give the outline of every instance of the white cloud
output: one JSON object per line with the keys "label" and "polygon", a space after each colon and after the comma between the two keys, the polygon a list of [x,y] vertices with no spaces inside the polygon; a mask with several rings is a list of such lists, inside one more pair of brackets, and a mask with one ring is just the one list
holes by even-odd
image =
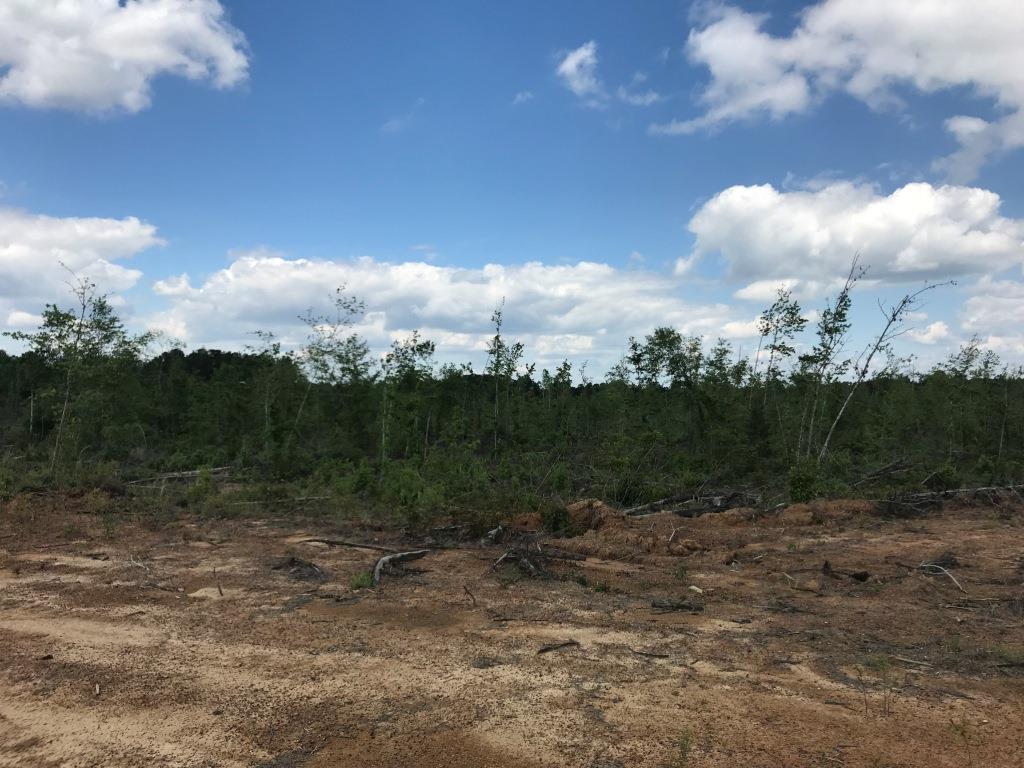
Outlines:
{"label": "white cloud", "polygon": [[0,102],[18,103],[33,107],[105,112],[119,110],[136,113],[150,105],[152,81],[162,74],[209,81],[217,88],[230,88],[247,77],[248,61],[244,36],[227,22],[224,10],[217,0],[132,0],[123,4],[115,0],[0,0]]}
{"label": "white cloud", "polygon": [[718,254],[727,262],[732,279],[750,283],[736,293],[738,298],[764,300],[782,283],[803,295],[816,295],[834,290],[847,272],[854,254],[860,253],[862,264],[870,267],[869,279],[885,283],[942,279],[994,273],[1024,263],[1024,220],[1001,217],[999,195],[977,188],[912,183],[883,196],[872,185],[834,182],[809,190],[780,191],[769,185],[729,187],[704,204],[691,219],[689,228],[696,238],[694,256]]}
{"label": "white cloud", "polygon": [[1024,281],[983,277],[973,288],[961,312],[962,327],[967,333],[980,335],[985,346],[999,353],[1024,357],[1024,288]]}
{"label": "white cloud", "polygon": [[380,132],[387,134],[392,134],[400,132],[406,129],[414,120],[418,111],[426,102],[425,98],[419,97],[414,103],[410,110],[404,114],[389,119],[380,126]]}
{"label": "white cloud", "polygon": [[417,328],[437,342],[440,358],[480,360],[490,331],[490,312],[505,298],[506,331],[527,343],[529,357],[549,365],[569,354],[588,357],[596,367],[611,365],[622,353],[628,336],[647,333],[658,325],[671,324],[684,332],[717,336],[733,317],[727,305],[713,302],[693,304],[679,298],[679,285],[662,274],[587,262],[570,265],[547,265],[536,262],[512,266],[490,264],[479,268],[443,267],[419,261],[388,263],[366,257],[345,261],[318,261],[288,258],[264,251],[238,255],[229,266],[194,284],[186,275],[156,283],[155,291],[169,300],[170,308],[151,319],[155,327],[175,329],[175,334],[191,342],[238,347],[254,328],[275,329],[288,344],[301,341],[304,333],[296,318],[308,307],[324,307],[335,285],[367,301],[367,322],[360,328],[375,347],[381,348],[394,338]]}
{"label": "white cloud", "polygon": [[628,86],[620,86],[616,91],[617,98],[622,101],[633,106],[650,106],[664,99],[657,91],[645,86],[648,78],[643,72],[636,72]]}
{"label": "white cloud", "polygon": [[678,257],[673,268],[673,275],[678,278],[690,274],[693,270],[700,258],[699,254],[693,254],[687,257]]}
{"label": "white cloud", "polygon": [[934,345],[941,341],[949,339],[951,335],[949,327],[944,321],[935,321],[923,329],[911,328],[906,334],[910,339],[918,343],[928,345]]}
{"label": "white cloud", "polygon": [[6,322],[11,328],[22,329],[34,328],[39,326],[43,320],[42,316],[18,310],[13,310],[8,313]]}
{"label": "white cloud", "polygon": [[585,43],[578,48],[567,53],[558,64],[556,71],[565,86],[577,96],[586,101],[588,105],[595,106],[601,103],[605,97],[605,88],[597,72],[598,64],[597,43],[592,40]]}
{"label": "white cloud", "polygon": [[774,300],[780,290],[792,290],[801,282],[797,278],[773,279],[755,281],[734,292],[735,297],[741,299],[762,302],[770,302]]}
{"label": "white cloud", "polygon": [[970,116],[953,116],[945,125],[962,148],[939,165],[956,181],[969,181],[992,153],[1024,145],[1024,4],[1017,0],[974,0],[970,3],[951,0],[824,0],[800,13],[797,26],[789,35],[775,36],[763,30],[767,17],[730,7],[719,8],[706,25],[690,32],[687,49],[691,61],[708,67],[712,78],[701,96],[707,111],[696,118],[650,126],[653,134],[689,133],[734,121],[763,116],[775,119],[806,111],[834,92],[845,92],[877,109],[899,107],[898,88],[910,87],[926,94],[960,87],[992,100],[1003,115],[992,123]]}
{"label": "white cloud", "polygon": [[119,263],[148,248],[162,243],[154,227],[133,217],[121,219],[97,218],[59,218],[0,208],[0,317],[6,316],[9,325],[19,325],[33,318],[43,304],[67,296],[67,283],[74,279],[71,273],[92,279],[104,293],[122,291],[135,285],[143,273]]}
{"label": "white cloud", "polygon": [[533,99],[534,99],[534,94],[530,91],[521,91],[516,93],[512,100],[512,104],[516,106],[524,104]]}

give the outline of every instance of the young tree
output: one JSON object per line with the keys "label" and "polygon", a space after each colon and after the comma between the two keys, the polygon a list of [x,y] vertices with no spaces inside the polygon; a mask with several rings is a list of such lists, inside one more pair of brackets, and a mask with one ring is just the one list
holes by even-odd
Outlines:
{"label": "young tree", "polygon": [[850,327],[849,313],[852,303],[851,292],[855,285],[866,273],[866,269],[858,265],[859,257],[855,256],[844,284],[833,302],[827,302],[816,324],[817,341],[811,351],[799,358],[801,375],[809,381],[809,390],[801,420],[801,431],[799,436],[797,453],[809,457],[812,451],[818,411],[821,404],[823,388],[837,380],[848,368],[851,362],[847,359],[840,359]]}
{"label": "young tree", "polygon": [[389,351],[382,360],[381,371],[382,396],[380,440],[380,458],[382,466],[388,459],[388,443],[394,405],[400,392],[406,391],[412,398],[421,383],[431,377],[433,370],[432,360],[435,349],[434,341],[420,339],[418,331],[414,331],[408,338],[393,341]]}
{"label": "young tree", "polygon": [[495,334],[487,345],[488,361],[484,371],[494,379],[494,401],[493,405],[494,425],[494,449],[496,453],[498,446],[500,389],[504,384],[506,396],[506,405],[510,404],[510,393],[513,377],[523,358],[525,349],[523,344],[519,342],[509,345],[502,335],[504,297],[492,314],[491,320],[495,328]]}
{"label": "young tree", "polygon": [[368,346],[364,339],[351,329],[365,314],[365,303],[356,297],[344,294],[345,285],[336,288],[332,304],[332,312],[316,315],[311,308],[300,318],[309,330],[306,344],[302,351],[302,359],[312,382],[334,384],[351,383],[368,378],[372,371],[372,363]]}
{"label": "young tree", "polygon": [[876,338],[867,346],[854,366],[854,380],[829,429],[818,455],[817,461],[819,465],[828,454],[831,441],[836,429],[858,389],[870,373],[872,360],[880,352],[890,351],[892,341],[904,332],[903,325],[906,314],[916,307],[925,293],[938,287],[941,284],[930,284],[913,293],[904,295],[896,304],[888,307],[879,302],[879,307],[886,322]]}
{"label": "young tree", "polygon": [[134,335],[128,333],[105,295],[97,293],[97,285],[87,278],[76,277],[70,288],[75,301],[71,308],[61,308],[54,304],[48,304],[44,310],[40,327],[34,332],[4,332],[5,336],[24,342],[49,365],[60,372],[63,390],[50,462],[51,472],[59,459],[66,428],[70,418],[78,385],[105,362],[136,362],[155,338],[154,332]]}
{"label": "young tree", "polygon": [[[758,331],[761,338],[758,356],[762,347],[768,351],[769,357],[765,371],[764,394],[764,403],[766,406],[770,385],[779,378],[782,362],[795,352],[792,342],[799,333],[805,328],[807,321],[802,315],[799,303],[793,298],[790,289],[779,288],[775,302],[761,314],[758,323]],[[755,375],[758,360],[755,360]]]}

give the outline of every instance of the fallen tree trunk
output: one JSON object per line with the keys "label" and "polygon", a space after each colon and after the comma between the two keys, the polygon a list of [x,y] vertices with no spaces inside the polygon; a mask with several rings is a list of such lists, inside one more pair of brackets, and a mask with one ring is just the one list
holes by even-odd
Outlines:
{"label": "fallen tree trunk", "polygon": [[760,501],[759,497],[743,491],[724,491],[719,493],[670,498],[625,510],[622,515],[633,517],[641,517],[666,512],[682,517],[690,518],[713,512],[721,512],[740,507],[757,505]]}
{"label": "fallen tree trunk", "polygon": [[203,473],[207,473],[211,475],[218,475],[225,474],[233,468],[229,466],[224,466],[205,470],[201,469],[186,471],[168,473],[152,477],[139,479],[127,482],[127,485],[134,485],[142,483],[157,482],[171,480],[181,480],[194,479],[200,477]]}
{"label": "fallen tree trunk", "polygon": [[385,570],[395,564],[408,561],[419,559],[429,554],[430,550],[425,549],[389,554],[380,558],[375,565],[373,571],[373,579],[374,585],[378,585]]}
{"label": "fallen tree trunk", "polygon": [[299,543],[320,543],[330,546],[347,547],[372,550],[391,553],[395,553],[398,551],[393,548],[380,545],[361,543],[337,539],[317,538],[302,539]]}
{"label": "fallen tree trunk", "polygon": [[1012,484],[1000,486],[990,486],[921,492],[910,494],[897,494],[885,499],[874,500],[881,510],[897,515],[900,510],[910,515],[923,514],[945,501],[958,498],[964,499],[969,498],[982,501],[993,506],[999,503],[998,494],[1013,494],[1019,501],[1024,502],[1021,492],[1024,488],[1024,484]]}

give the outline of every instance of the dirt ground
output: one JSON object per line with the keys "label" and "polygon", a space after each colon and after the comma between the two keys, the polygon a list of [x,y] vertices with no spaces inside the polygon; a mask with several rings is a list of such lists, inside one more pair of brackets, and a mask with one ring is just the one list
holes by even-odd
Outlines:
{"label": "dirt ground", "polygon": [[[507,547],[449,541],[372,588],[353,588],[353,578],[370,570],[382,552],[303,541],[329,536],[408,550],[423,543],[367,528],[279,520],[177,520],[158,527],[82,513],[82,499],[36,494],[17,498],[0,508],[0,766],[70,766],[444,767],[846,766],[1024,767],[1024,511],[1020,507],[950,508],[911,520],[885,519],[863,502],[824,502],[759,517],[744,509],[687,520],[665,513],[626,522],[594,504],[583,536],[541,543],[587,558],[546,562],[552,578],[526,578],[512,561],[489,570]],[[702,612],[655,609],[651,601],[686,601]],[[284,561],[288,556],[314,562],[323,574]],[[917,566],[938,561],[946,570]]]}

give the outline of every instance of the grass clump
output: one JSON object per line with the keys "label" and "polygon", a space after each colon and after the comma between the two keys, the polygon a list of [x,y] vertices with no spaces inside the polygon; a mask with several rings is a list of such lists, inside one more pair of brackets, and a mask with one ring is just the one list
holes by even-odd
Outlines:
{"label": "grass clump", "polygon": [[350,580],[350,587],[354,590],[358,590],[370,588],[374,587],[374,582],[372,573],[368,571],[364,571],[353,575]]}

